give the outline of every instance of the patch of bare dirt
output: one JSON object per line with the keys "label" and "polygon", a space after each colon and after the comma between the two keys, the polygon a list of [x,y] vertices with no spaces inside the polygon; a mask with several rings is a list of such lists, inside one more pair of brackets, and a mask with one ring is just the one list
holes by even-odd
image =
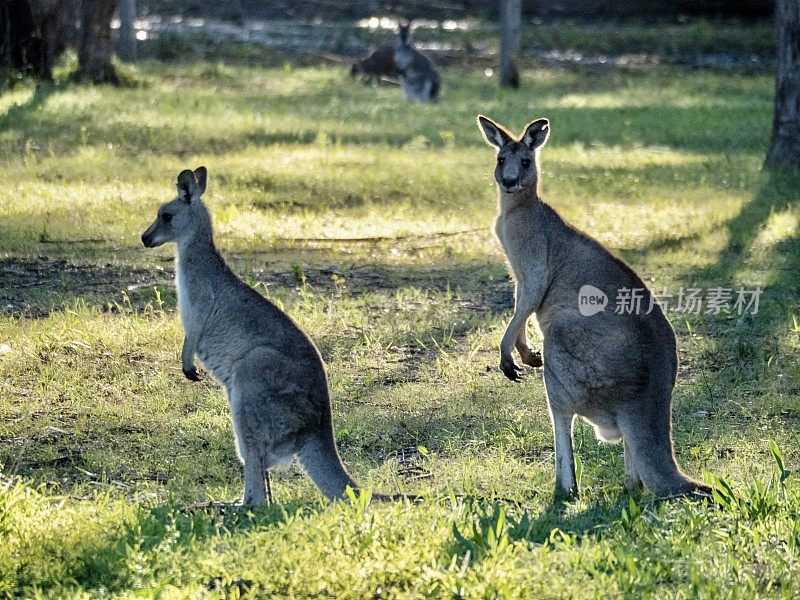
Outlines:
{"label": "patch of bare dirt", "polygon": [[[82,264],[44,257],[36,261],[0,260],[0,313],[17,317],[40,318],[80,300],[91,306],[107,307],[109,303],[125,302],[125,296],[137,307],[137,300],[153,301],[152,287],[173,286],[174,274],[171,263],[164,267],[137,268],[111,264]],[[460,298],[454,301],[466,310],[486,310],[493,313],[503,312],[513,307],[512,287],[507,278],[490,275],[481,267],[452,269],[396,268],[379,265],[361,265],[295,268],[287,270],[273,264],[241,270],[235,257],[231,257],[234,270],[251,280],[276,288],[298,289],[305,285],[311,286],[316,293],[354,297],[370,291],[384,291],[410,287],[440,291],[461,289]],[[171,299],[165,303],[171,309]]]}
{"label": "patch of bare dirt", "polygon": [[70,301],[82,299],[90,305],[107,302],[112,299],[121,300],[123,291],[139,286],[169,283],[172,279],[172,274],[162,269],[146,269],[117,266],[107,263],[102,265],[76,264],[63,260],[44,258],[34,261],[24,261],[10,260],[0,261],[0,313],[33,318],[45,317],[53,310]]}

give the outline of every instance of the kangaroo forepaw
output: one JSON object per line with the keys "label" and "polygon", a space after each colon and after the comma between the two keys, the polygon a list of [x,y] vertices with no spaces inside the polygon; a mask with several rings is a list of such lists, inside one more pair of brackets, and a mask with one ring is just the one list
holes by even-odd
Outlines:
{"label": "kangaroo forepaw", "polygon": [[509,360],[501,360],[500,369],[507,378],[515,382],[520,382],[523,378],[523,371],[521,367],[515,363],[513,359]]}
{"label": "kangaroo forepaw", "polygon": [[523,363],[529,366],[534,368],[543,366],[543,362],[541,352],[534,352],[529,348],[519,353],[520,357]]}
{"label": "kangaroo forepaw", "polygon": [[197,366],[193,366],[189,369],[183,369],[183,373],[188,380],[196,382],[201,381],[201,377],[196,367]]}

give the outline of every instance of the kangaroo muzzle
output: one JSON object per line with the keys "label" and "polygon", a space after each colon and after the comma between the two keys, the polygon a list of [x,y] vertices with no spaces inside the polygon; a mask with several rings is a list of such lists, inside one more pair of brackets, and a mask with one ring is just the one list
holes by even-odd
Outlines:
{"label": "kangaroo muzzle", "polygon": [[141,240],[144,246],[148,248],[152,248],[161,245],[154,241],[154,234],[155,222],[141,235]]}
{"label": "kangaroo muzzle", "polygon": [[502,177],[502,187],[507,191],[512,191],[519,188],[519,182],[517,178],[510,178]]}

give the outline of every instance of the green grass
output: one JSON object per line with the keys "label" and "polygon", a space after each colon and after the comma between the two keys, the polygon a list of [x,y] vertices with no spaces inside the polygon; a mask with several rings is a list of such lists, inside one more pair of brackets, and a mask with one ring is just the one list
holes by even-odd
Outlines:
{"label": "green grass", "polygon": [[[664,68],[641,72],[527,69],[523,91],[503,93],[481,71],[445,70],[442,101],[433,107],[406,104],[397,89],[354,85],[342,70],[319,67],[258,68],[218,63],[144,64],[132,75],[140,84],[121,89],[74,86],[17,87],[0,100],[0,595],[66,597],[334,596],[339,597],[797,597],[800,494],[796,474],[800,385],[798,182],[795,175],[766,176],[760,172],[771,118],[772,78]],[[562,508],[552,506],[553,448],[541,377],[514,386],[496,371],[497,345],[511,306],[511,286],[490,228],[495,210],[491,151],[483,144],[474,119],[479,111],[517,128],[538,115],[551,118],[552,136],[543,153],[545,196],[569,219],[625,257],[655,287],[764,286],[760,313],[743,320],[672,314],[682,359],[673,410],[677,457],[689,473],[731,485],[716,507],[691,502],[654,503],[652,496],[624,493],[621,447],[597,443],[590,426],[576,424],[575,442],[582,466],[582,498]],[[422,505],[345,502],[326,507],[314,487],[294,469],[273,478],[278,505],[256,511],[196,508],[197,502],[237,500],[242,484],[224,395],[210,380],[191,385],[179,372],[180,324],[176,316],[170,250],[146,251],[138,240],[160,202],[171,197],[178,170],[201,164],[210,168],[208,197],[221,247],[238,273],[290,313],[318,344],[328,365],[337,435],[344,460],[358,480],[375,491],[411,491],[428,497]]]}

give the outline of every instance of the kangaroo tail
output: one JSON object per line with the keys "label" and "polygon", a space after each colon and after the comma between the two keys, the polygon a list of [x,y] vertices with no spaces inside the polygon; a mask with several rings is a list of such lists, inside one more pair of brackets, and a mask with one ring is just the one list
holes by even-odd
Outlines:
{"label": "kangaroo tail", "polygon": [[312,481],[329,500],[334,500],[344,497],[347,486],[357,490],[358,485],[346,470],[339,456],[332,430],[325,430],[320,434],[314,434],[310,436],[297,454],[298,462]]}
{"label": "kangaroo tail", "polygon": [[673,497],[699,495],[711,497],[712,488],[691,478],[682,472],[675,459],[671,440],[667,434],[663,436],[650,431],[628,431],[627,436],[623,425],[623,438],[630,447],[636,472],[646,487],[657,496]]}
{"label": "kangaroo tail", "polygon": [[[347,471],[340,458],[332,433],[330,436],[312,435],[298,453],[298,462],[309,477],[325,496],[331,501],[344,498],[347,485],[357,492],[360,487]],[[423,500],[423,496],[408,494],[373,494],[372,499],[383,502],[393,502],[407,500],[417,503]]]}
{"label": "kangaroo tail", "polygon": [[[671,411],[669,397],[671,393],[671,385],[665,385],[666,390],[658,390],[656,386],[651,386],[649,392],[652,396],[649,403],[636,415],[628,413],[617,420],[625,442],[630,448],[635,469],[637,474],[647,488],[656,495],[665,497],[698,496],[710,497],[713,491],[711,487],[684,474],[677,463],[674,453],[671,431]],[[666,392],[666,401],[661,400]]]}

